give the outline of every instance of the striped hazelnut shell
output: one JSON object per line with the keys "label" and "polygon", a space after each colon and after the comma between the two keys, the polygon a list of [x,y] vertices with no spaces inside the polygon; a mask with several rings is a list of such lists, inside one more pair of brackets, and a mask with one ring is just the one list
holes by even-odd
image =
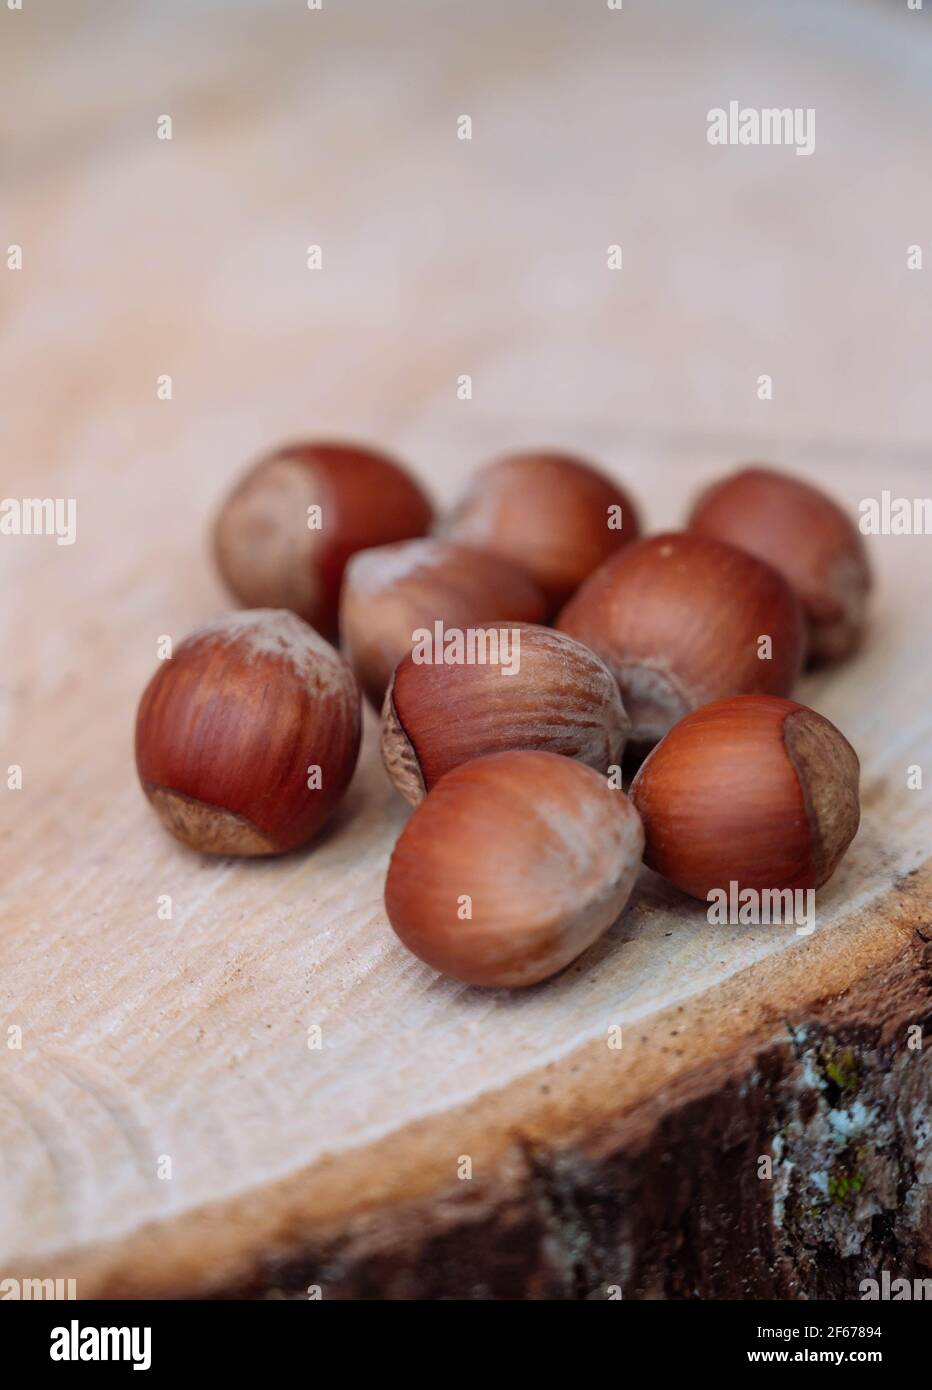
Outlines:
{"label": "striped hazelnut shell", "polygon": [[731,543],[777,568],[801,596],[809,630],[809,659],[816,665],[845,659],[860,644],[871,580],[864,540],[854,523],[838,505],[819,488],[773,469],[755,466],[740,471],[707,489],[694,506],[688,526],[694,533]]}
{"label": "striped hazelnut shell", "polygon": [[539,622],[545,615],[546,601],[536,582],[519,567],[498,557],[443,540],[426,538],[360,552],[350,560],[344,580],[340,613],[341,644],[365,694],[379,710],[394,669],[416,640],[414,633],[441,621],[448,628],[462,629],[512,622]]}
{"label": "striped hazelnut shell", "polygon": [[296,615],[286,610],[245,610],[227,615],[191,634],[159,668],[141,697],[136,724],[136,764],[143,790],[167,829],[190,848],[211,854],[266,855],[288,851],[310,840],[333,813],[352,777],[358,755],[361,724],[361,698],[350,668],[327,642]]}
{"label": "striped hazelnut shell", "polygon": [[635,810],[622,790],[611,790],[605,778],[578,761],[547,752],[522,750],[489,755],[460,765],[443,777],[415,810],[396,844],[386,879],[385,904],[392,927],[409,950],[436,969],[470,984],[515,987],[532,985],[560,971],[593,943],[618,917],[627,901],[642,861],[643,831]]}
{"label": "striped hazelnut shell", "polygon": [[615,480],[575,457],[548,450],[510,454],[479,470],[448,518],[442,524],[443,536],[490,551],[521,566],[534,577],[546,595],[551,612],[564,603],[590,573],[615,552],[639,535],[639,517],[630,496]]}
{"label": "striped hazelnut shell", "polygon": [[414,805],[451,769],[474,758],[511,749],[536,749],[574,758],[604,774],[621,760],[629,727],[616,682],[605,664],[589,649],[564,634],[535,624],[516,624],[500,631],[493,627],[477,651],[498,659],[458,663],[440,660],[418,661],[410,651],[398,664],[384,701],[381,744],[384,763],[398,791]]}
{"label": "striped hazelnut shell", "polygon": [[652,745],[689,711],[717,698],[740,693],[790,694],[804,661],[806,632],[800,601],[786,580],[770,566],[732,546],[690,533],[674,532],[651,537],[626,548],[595,572],[558,616],[557,627],[593,648],[615,674],[632,727],[631,739],[634,744]]}
{"label": "striped hazelnut shell", "polygon": [[430,502],[418,483],[396,461],[374,450],[345,444],[302,442],[281,447],[254,464],[225,500],[214,524],[214,543],[218,567],[229,589],[244,607],[291,608],[329,639],[336,637],[340,586],[347,561],[358,550],[422,535],[430,528],[433,514]]}
{"label": "striped hazelnut shell", "polygon": [[836,727],[816,711],[792,701],[769,696],[745,695],[713,702],[683,718],[647,757],[632,782],[630,794],[644,822],[646,841],[645,862],[686,893],[704,900],[713,889],[728,892],[731,884],[756,891],[818,888],[830,878],[857,831],[859,820],[859,761],[853,748]]}

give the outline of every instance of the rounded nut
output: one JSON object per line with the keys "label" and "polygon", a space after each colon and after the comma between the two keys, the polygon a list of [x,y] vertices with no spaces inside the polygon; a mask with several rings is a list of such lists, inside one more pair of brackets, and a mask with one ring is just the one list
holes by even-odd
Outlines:
{"label": "rounded nut", "polygon": [[859,761],[851,745],[827,719],[803,705],[776,697],[747,695],[713,702],[683,718],[648,756],[632,782],[630,794],[642,818],[646,837],[645,862],[686,893],[705,900],[713,889],[728,893],[732,883],[754,891],[817,888],[831,876],[854,836],[859,825]]}
{"label": "rounded nut", "polygon": [[616,555],[591,576],[561,613],[556,626],[597,651],[616,677],[632,727],[631,741],[638,744],[653,744],[690,710],[719,697],[739,693],[789,694],[800,672],[805,652],[805,623],[798,598],[777,570],[734,547],[691,533],[667,533],[638,542]]}
{"label": "rounded nut", "polygon": [[823,492],[800,480],[766,467],[749,467],[708,488],[695,505],[689,523],[691,531],[732,544],[764,560],[780,571],[801,596],[809,628],[809,656],[815,664],[840,660],[854,650],[861,637],[871,579],[863,538],[849,517]]}
{"label": "rounded nut", "polygon": [[454,630],[513,621],[539,622],[545,615],[545,601],[536,583],[523,571],[512,563],[467,547],[435,539],[421,539],[364,551],[353,557],[346,571],[340,610],[341,643],[363,689],[378,710],[395,667],[416,640],[415,633],[439,623]]}
{"label": "rounded nut", "polygon": [[340,444],[296,443],[279,449],[257,461],[228,497],[217,516],[214,535],[217,564],[230,590],[245,607],[291,608],[330,639],[336,635],[340,585],[347,558],[361,549],[423,535],[432,523],[432,508],[424,492],[397,462],[372,450]]}
{"label": "rounded nut", "polygon": [[594,652],[564,634],[537,625],[519,624],[502,630],[492,628],[480,652],[498,659],[467,664],[448,664],[442,659],[420,662],[411,651],[399,662],[385,697],[382,727],[382,756],[392,781],[407,800],[415,805],[448,771],[473,758],[512,749],[534,749],[572,757],[604,774],[621,760],[629,725],[614,677]]}
{"label": "rounded nut", "polygon": [[506,456],[479,471],[450,516],[442,524],[442,534],[451,539],[482,548],[520,565],[533,576],[546,594],[551,612],[564,603],[586,577],[608,557],[639,534],[638,514],[628,494],[619,484],[579,459],[553,452],[529,452]]}
{"label": "rounded nut", "polygon": [[620,916],[638,873],[644,837],[638,816],[623,791],[610,789],[603,777],[580,762],[548,752],[512,751],[481,757],[457,767],[440,780],[412,816],[397,842],[389,867],[385,891],[385,906],[392,926],[407,948],[436,969],[471,984],[516,987],[534,984],[561,970],[597,939]]}
{"label": "rounded nut", "polygon": [[361,699],[350,668],[327,642],[293,613],[282,610],[245,610],[222,617],[191,634],[155,674],[141,697],[136,724],[136,764],[143,789],[166,828],[191,849],[218,854],[262,855],[282,853],[308,841],[332,814],[353,775],[360,743]]}

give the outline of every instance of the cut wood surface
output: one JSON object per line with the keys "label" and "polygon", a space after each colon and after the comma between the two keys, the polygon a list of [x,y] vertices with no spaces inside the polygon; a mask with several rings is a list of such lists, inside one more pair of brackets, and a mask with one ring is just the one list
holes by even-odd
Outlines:
{"label": "cut wood surface", "polygon": [[[921,145],[850,218],[850,243],[822,215],[826,182],[853,199],[847,173],[899,125],[883,106],[859,117],[838,71],[814,70],[825,100],[848,114],[817,178],[787,150],[777,183],[795,177],[792,214],[774,197],[762,243],[741,239],[744,173],[720,164],[699,200],[712,222],[681,212],[691,175],[666,185],[649,171],[693,148],[676,123],[626,160],[640,197],[613,203],[603,126],[617,66],[636,82],[637,59],[583,24],[554,149],[531,141],[539,84],[565,61],[565,18],[541,19],[535,68],[521,68],[521,30],[452,53],[436,38],[443,91],[385,20],[319,17],[341,62],[326,81],[326,46],[296,56],[294,20],[227,17],[229,46],[220,64],[208,6],[189,50],[102,5],[95,24],[52,33],[37,13],[13,16],[17,84],[44,59],[42,80],[23,88],[14,164],[23,272],[5,276],[3,495],[76,498],[77,541],[0,536],[3,604],[0,765],[23,767],[22,790],[0,786],[0,1277],[76,1277],[80,1296],[247,1293],[585,1295],[616,1285],[639,1296],[731,1291],[845,1291],[844,1262],[897,1251],[904,1263],[932,1265],[930,1050],[910,1050],[908,1025],[929,1020],[930,793],[908,788],[909,767],[932,768],[928,536],[870,537],[877,582],[865,647],[844,669],[804,679],[798,694],[843,729],[862,759],[862,830],[817,901],[817,929],[708,927],[704,910],[644,871],[628,910],[602,941],[559,978],[521,994],[470,989],[439,977],[405,952],[389,929],[380,900],[388,855],[408,812],[383,773],[371,714],[357,777],[334,823],[310,849],[273,862],[210,861],[185,851],[163,833],[134,779],[132,718],[163,633],[176,639],[229,604],[212,569],[206,529],[222,494],[257,450],[309,432],[371,439],[405,457],[443,504],[490,453],[544,441],[592,456],[630,486],[651,529],[678,524],[698,486],[746,457],[764,457],[820,482],[854,512],[863,497],[928,495],[927,289],[897,269],[932,201],[912,180]],[[447,151],[447,123],[474,104],[501,137]],[[927,130],[928,87],[912,86],[908,62],[901,72],[906,134]],[[410,70],[423,104],[395,103],[384,52]],[[606,299],[603,247],[625,240],[625,282]],[[750,255],[785,257],[783,288],[742,267]],[[566,180],[556,240],[547,241],[554,169]],[[765,1255],[792,1223],[795,1246],[783,1273]],[[819,253],[793,261],[800,208]],[[701,160],[709,85],[693,85]],[[831,294],[820,281],[827,256],[848,267]],[[175,140],[155,142],[155,118],[175,111]],[[304,269],[308,243],[325,244],[325,272]],[[774,370],[774,401],[756,400],[757,373]],[[762,1150],[775,1161],[766,1189],[755,1168]],[[825,1244],[821,1275],[798,1253]],[[474,375],[474,400],[455,397],[462,372]],[[871,428],[899,445],[849,442]],[[102,57],[101,32],[130,66]],[[157,399],[157,377],[168,372],[174,398]],[[867,273],[868,251],[892,269]],[[669,306],[671,265],[682,282]]]}
{"label": "cut wood surface", "polygon": [[[272,862],[211,861],[186,852],[164,834],[136,785],[130,744],[133,709],[161,633],[180,634],[213,587],[195,516],[186,523],[188,554],[173,539],[183,593],[143,575],[171,518],[164,491],[153,490],[148,523],[113,534],[77,568],[65,550],[21,542],[23,606],[13,632],[20,681],[14,747],[25,772],[23,791],[5,793],[4,931],[0,959],[3,1022],[23,1028],[23,1050],[0,1049],[0,1146],[4,1155],[3,1270],[22,1276],[51,1271],[79,1278],[81,1290],[184,1291],[223,1286],[252,1276],[255,1262],[371,1211],[457,1190],[460,1159],[470,1156],[476,1181],[493,1172],[520,1138],[556,1145],[714,1068],[783,1017],[796,1018],[895,962],[923,923],[928,880],[918,874],[932,842],[928,796],[907,788],[907,768],[930,760],[929,615],[915,588],[927,538],[879,537],[870,549],[879,576],[868,640],[861,655],[841,671],[807,679],[800,694],[844,729],[862,757],[863,823],[853,848],[817,899],[818,927],[809,939],[788,928],[708,927],[704,911],[646,871],[628,910],[607,936],[561,977],[523,994],[475,990],[441,978],[406,953],[387,926],[380,897],[388,855],[407,812],[382,770],[371,716],[359,772],[338,819],[311,850]],[[633,488],[662,469],[672,496],[687,494],[701,453],[679,460],[662,448],[655,463],[622,471]],[[849,454],[844,471],[809,469],[853,507],[879,477],[875,461],[857,464]],[[887,459],[882,480],[899,495],[917,495],[923,475]],[[162,895],[172,898],[172,920],[158,918]],[[614,1026],[622,1028],[622,1050],[607,1046]]]}

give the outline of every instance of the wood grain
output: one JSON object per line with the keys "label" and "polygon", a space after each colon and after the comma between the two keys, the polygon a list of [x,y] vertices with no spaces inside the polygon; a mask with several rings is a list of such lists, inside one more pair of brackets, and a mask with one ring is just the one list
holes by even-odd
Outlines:
{"label": "wood grain", "polygon": [[[624,42],[556,7],[431,27],[430,7],[411,7],[425,48],[376,7],[317,16],[209,7],[179,48],[179,21],[129,18],[102,4],[94,21],[52,25],[39,6],[2,19],[18,130],[9,165],[24,271],[6,274],[2,338],[6,496],[76,497],[79,538],[1,537],[0,766],[22,765],[23,790],[0,789],[0,1038],[21,1027],[22,1049],[0,1046],[0,1275],[78,1277],[80,1295],[300,1290],[302,1278],[349,1294],[424,1291],[425,1231],[460,1231],[461,1249],[514,1214],[531,1252],[515,1270],[500,1254],[498,1291],[589,1292],[609,1270],[605,1259],[564,1279],[536,1254],[571,1218],[539,1213],[543,1157],[566,1146],[630,1208],[639,1188],[612,1164],[649,1144],[663,1115],[687,1117],[699,1097],[735,1093],[708,1109],[723,1124],[749,1086],[761,1127],[779,1125],[774,1097],[752,1083],[757,1048],[789,1057],[788,1024],[845,1032],[870,981],[891,989],[902,1065],[905,1019],[924,1017],[917,933],[928,919],[929,792],[907,790],[907,767],[930,764],[928,537],[873,537],[877,585],[865,649],[843,672],[806,679],[799,693],[846,732],[862,757],[864,824],[848,858],[818,898],[818,931],[807,940],[785,930],[707,929],[702,911],[646,872],[625,917],[566,975],[518,997],[457,987],[407,955],[388,929],[380,901],[384,866],[407,811],[384,777],[370,718],[360,768],[338,820],[311,851],[268,864],[211,862],[186,853],[163,834],[134,781],[131,724],[162,633],[178,638],[228,604],[211,568],[205,531],[220,497],[255,451],[306,432],[369,438],[408,459],[442,504],[490,453],[536,442],[588,452],[629,486],[651,528],[677,524],[699,484],[744,457],[764,456],[822,482],[849,507],[885,488],[910,498],[929,492],[928,293],[923,276],[907,277],[901,251],[932,218],[932,192],[918,177],[931,100],[899,30],[881,42],[879,14],[859,12],[844,62],[818,34],[800,80],[835,117],[822,159],[710,164],[703,115],[739,60],[752,89],[762,70],[761,33],[739,23],[704,76],[685,73],[696,25],[684,7],[678,46],[626,7]],[[765,55],[789,73],[797,57],[790,13]],[[865,45],[884,73],[868,100],[856,83]],[[607,289],[604,247],[625,241],[625,278]],[[932,1174],[900,1143],[918,1205]],[[455,115],[475,107],[481,140],[455,142]],[[659,105],[645,52],[667,67],[680,54]],[[175,140],[155,141],[155,116],[174,112]],[[774,372],[773,402],[755,399],[757,371]],[[324,244],[324,273],[304,269],[308,243]],[[459,373],[474,375],[474,400],[456,400]],[[173,374],[173,400],[155,396],[161,372]],[[626,118],[645,132],[640,143],[620,138]],[[458,1181],[460,1156],[472,1157],[474,1181]]]}

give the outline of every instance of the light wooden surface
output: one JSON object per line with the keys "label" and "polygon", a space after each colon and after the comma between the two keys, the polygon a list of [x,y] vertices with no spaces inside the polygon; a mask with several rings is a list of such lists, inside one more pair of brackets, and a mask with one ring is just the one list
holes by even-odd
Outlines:
{"label": "light wooden surface", "polygon": [[[613,1107],[632,1107],[766,1023],[836,992],[897,954],[920,919],[932,826],[928,792],[906,790],[906,767],[930,764],[928,538],[878,537],[870,545],[878,576],[869,643],[845,672],[807,680],[800,694],[841,726],[862,756],[864,821],[854,849],[818,900],[817,934],[706,928],[703,914],[647,874],[625,918],[566,976],[518,997],[466,989],[436,977],[396,943],[380,907],[383,870],[406,811],[385,780],[370,719],[360,771],[337,823],[310,853],[263,865],[201,861],[165,838],[135,784],[130,743],[134,710],[163,632],[178,637],[227,604],[209,563],[204,529],[221,493],[256,449],[306,431],[369,438],[398,450],[445,501],[475,462],[504,447],[545,441],[587,451],[628,482],[652,527],[676,523],[699,482],[752,453],[800,469],[851,505],[886,488],[910,497],[929,493],[929,272],[906,272],[905,248],[932,228],[927,146],[932,90],[921,78],[929,39],[877,5],[758,7],[674,7],[670,27],[628,5],[621,16],[542,7],[329,6],[317,16],[289,6],[200,6],[196,20],[161,6],[43,10],[0,19],[10,105],[8,241],[24,244],[24,270],[3,273],[4,495],[76,497],[78,543],[3,536],[0,765],[22,764],[23,791],[0,790],[0,1028],[22,1027],[22,1050],[0,1046],[0,1274],[78,1276],[80,1293],[221,1288],[268,1250],[292,1247],[359,1214],[454,1186],[460,1154],[489,1170],[521,1134],[553,1139]],[[734,95],[766,104],[816,105],[825,139],[809,161],[784,150],[710,150],[704,111]],[[626,268],[614,279],[604,265],[608,243],[623,242]],[[455,118],[473,113],[474,142],[455,141]],[[173,113],[175,140],[155,141],[155,118]],[[304,269],[308,243],[324,246],[324,271]],[[774,401],[756,400],[756,376],[773,373]],[[461,372],[474,375],[473,401],[455,398]],[[173,401],[155,398],[161,372],[174,376]],[[623,1052],[605,1048],[609,1026],[624,1027]],[[173,920],[157,919],[162,894],[173,898]]]}

